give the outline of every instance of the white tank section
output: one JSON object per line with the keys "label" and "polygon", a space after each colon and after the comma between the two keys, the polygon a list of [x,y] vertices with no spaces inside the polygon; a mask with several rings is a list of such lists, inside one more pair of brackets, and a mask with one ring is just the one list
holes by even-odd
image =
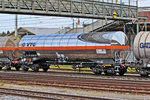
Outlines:
{"label": "white tank section", "polygon": [[135,56],[137,60],[140,59],[150,59],[150,31],[143,31],[145,32],[141,32],[136,35],[133,46],[133,51]]}
{"label": "white tank section", "polygon": [[[7,43],[8,41],[11,37],[12,36],[8,36],[2,37],[1,35],[0,40],[0,47],[7,47],[5,46],[9,43]],[[4,51],[2,50],[0,50],[0,55],[4,55]]]}

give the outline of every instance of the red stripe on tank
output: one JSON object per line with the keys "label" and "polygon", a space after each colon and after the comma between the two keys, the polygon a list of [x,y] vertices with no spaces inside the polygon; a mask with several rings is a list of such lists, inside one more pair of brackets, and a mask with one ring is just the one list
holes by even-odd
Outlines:
{"label": "red stripe on tank", "polygon": [[19,48],[17,47],[0,47],[0,50],[17,50]]}
{"label": "red stripe on tank", "polygon": [[128,49],[131,47],[127,46],[73,46],[69,47],[0,47],[0,50],[85,50],[100,49]]}

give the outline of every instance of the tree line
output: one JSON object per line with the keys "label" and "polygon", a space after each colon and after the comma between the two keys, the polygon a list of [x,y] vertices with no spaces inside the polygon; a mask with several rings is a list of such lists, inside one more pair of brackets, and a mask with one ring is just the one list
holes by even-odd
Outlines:
{"label": "tree line", "polygon": [[11,33],[8,31],[6,32],[4,32],[0,33],[0,36],[5,36]]}

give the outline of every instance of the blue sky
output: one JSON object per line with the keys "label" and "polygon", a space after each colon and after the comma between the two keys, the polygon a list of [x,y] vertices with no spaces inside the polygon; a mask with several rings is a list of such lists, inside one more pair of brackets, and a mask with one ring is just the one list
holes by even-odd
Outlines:
{"label": "blue sky", "polygon": [[[76,23],[78,22],[78,18],[69,18],[56,17],[36,16],[23,15],[19,15],[18,18],[18,27],[39,27],[54,28],[71,27],[72,27],[72,25],[73,19],[75,20],[75,24]],[[7,32],[9,30],[10,32],[14,30],[15,30],[15,15],[5,14],[0,14],[0,32]],[[139,7],[149,6],[150,8],[150,0],[138,0],[138,3]],[[83,22],[87,24],[92,22],[93,21],[95,20],[89,19],[80,19],[80,23],[82,24]],[[137,1],[135,0],[130,0],[135,3]],[[81,25],[77,26],[80,27],[81,27]]]}
{"label": "blue sky", "polygon": [[143,7],[146,6],[150,7],[150,0],[138,0],[139,7]]}

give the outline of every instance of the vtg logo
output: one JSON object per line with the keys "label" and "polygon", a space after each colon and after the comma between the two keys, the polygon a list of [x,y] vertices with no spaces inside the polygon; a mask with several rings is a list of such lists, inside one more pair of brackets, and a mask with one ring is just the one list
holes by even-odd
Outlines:
{"label": "vtg logo", "polygon": [[150,48],[150,43],[140,43],[140,48]]}
{"label": "vtg logo", "polygon": [[35,47],[36,43],[22,43],[22,47]]}

